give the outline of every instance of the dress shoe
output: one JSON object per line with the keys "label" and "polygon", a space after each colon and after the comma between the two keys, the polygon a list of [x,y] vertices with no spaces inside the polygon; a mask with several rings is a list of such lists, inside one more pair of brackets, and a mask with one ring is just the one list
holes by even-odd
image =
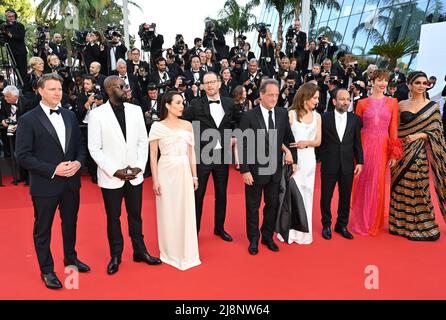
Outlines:
{"label": "dress shoe", "polygon": [[75,266],[78,270],[78,272],[83,273],[89,272],[91,270],[89,266],[77,259],[74,259],[76,260],[70,262],[70,261],[64,259],[64,265],[67,266],[71,266],[69,265]]}
{"label": "dress shoe", "polygon": [[133,260],[136,262],[144,262],[150,265],[158,265],[162,263],[160,259],[155,257],[153,257],[148,253],[147,252],[141,255],[135,255],[133,256]]}
{"label": "dress shoe", "polygon": [[258,244],[255,242],[252,243],[251,242],[248,248],[248,250],[249,254],[253,255],[257,255],[258,253]]}
{"label": "dress shoe", "polygon": [[324,227],[322,231],[322,235],[324,239],[329,240],[332,238],[332,233],[330,227]]}
{"label": "dress shoe", "polygon": [[112,257],[112,258],[107,267],[107,272],[110,276],[111,275],[115,273],[119,270],[119,264],[121,263],[121,259],[116,257]]}
{"label": "dress shoe", "polygon": [[335,232],[336,232],[340,234],[345,238],[350,240],[353,239],[353,235],[348,231],[346,227],[336,226],[335,227]]}
{"label": "dress shoe", "polygon": [[42,274],[41,273],[41,277],[45,284],[47,288],[52,289],[61,289],[62,287],[62,285],[60,281],[54,272],[50,272],[52,273]]}
{"label": "dress shoe", "polygon": [[261,243],[265,245],[272,251],[277,252],[279,251],[279,247],[275,244],[273,240],[266,240],[262,239]]}
{"label": "dress shoe", "polygon": [[233,238],[224,230],[220,231],[214,230],[214,234],[220,236],[224,241],[228,241],[229,242],[233,241]]}

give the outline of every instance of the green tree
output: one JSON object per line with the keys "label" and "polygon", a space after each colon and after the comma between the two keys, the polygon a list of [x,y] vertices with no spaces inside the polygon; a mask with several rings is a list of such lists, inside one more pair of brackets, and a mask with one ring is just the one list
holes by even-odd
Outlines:
{"label": "green tree", "polygon": [[397,60],[402,57],[415,52],[418,50],[418,46],[410,39],[405,39],[396,42],[392,42],[376,45],[369,51],[369,54],[382,56],[386,58],[389,62],[388,70],[393,70],[397,64]]}
{"label": "green tree", "polygon": [[33,8],[29,0],[2,0],[0,3],[0,17],[4,19],[4,14],[5,10],[9,8],[13,8],[17,13],[18,17],[18,20],[25,25],[26,24],[30,22],[34,16],[35,13]]}
{"label": "green tree", "polygon": [[[254,27],[256,20],[256,16],[250,12],[254,7],[258,5],[258,2],[254,0],[249,2],[244,6],[239,5],[236,0],[227,0],[224,5],[223,9],[220,10],[218,14],[219,17],[218,22],[222,29],[227,31],[224,33],[228,33],[233,34],[234,47],[236,43],[237,36],[245,32],[251,31]],[[254,24],[250,22],[254,19]]]}

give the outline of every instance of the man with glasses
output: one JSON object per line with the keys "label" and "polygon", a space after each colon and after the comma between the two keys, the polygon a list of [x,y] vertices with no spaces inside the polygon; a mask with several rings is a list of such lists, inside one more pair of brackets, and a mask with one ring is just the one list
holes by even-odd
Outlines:
{"label": "man with glasses", "polygon": [[[218,130],[220,139],[215,140],[203,139],[196,141],[196,145],[200,147],[200,155],[197,167],[199,186],[195,193],[197,232],[199,232],[203,207],[203,202],[209,177],[212,174],[215,192],[215,207],[214,234],[219,236],[226,241],[233,241],[232,237],[225,231],[224,226],[226,214],[227,189],[229,170],[229,164],[224,162],[225,152],[231,152],[231,142],[223,141],[224,133],[225,128],[231,130],[231,121],[239,122],[235,118],[239,115],[235,110],[234,103],[232,99],[224,97],[220,97],[220,90],[221,82],[216,73],[209,72],[204,75],[203,80],[204,89],[206,96],[202,98],[192,100],[190,107],[185,109],[183,119],[193,122],[199,122],[200,128],[200,138],[206,130]],[[211,149],[210,153],[204,155],[201,151]],[[211,148],[207,145],[211,143]],[[224,147],[229,147],[227,151]]]}
{"label": "man with glasses", "polygon": [[118,76],[110,76],[103,82],[109,101],[100,107],[91,111],[88,124],[88,148],[92,157],[98,165],[98,184],[101,188],[107,217],[107,229],[111,258],[106,271],[110,276],[118,271],[123,250],[123,239],[120,221],[122,199],[124,198],[128,217],[129,232],[134,250],[133,258],[134,262],[144,262],[150,265],[156,265],[162,263],[159,259],[151,256],[147,251],[143,239],[141,214],[142,206],[142,198],[143,174],[148,158],[148,141],[146,128],[141,107],[128,103],[128,85]]}

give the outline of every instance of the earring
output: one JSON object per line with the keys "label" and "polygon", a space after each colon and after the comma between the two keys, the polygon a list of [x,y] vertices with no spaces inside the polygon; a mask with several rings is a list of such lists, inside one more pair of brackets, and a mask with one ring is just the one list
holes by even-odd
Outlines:
{"label": "earring", "polygon": [[409,99],[412,99],[412,93],[410,90],[408,95]]}

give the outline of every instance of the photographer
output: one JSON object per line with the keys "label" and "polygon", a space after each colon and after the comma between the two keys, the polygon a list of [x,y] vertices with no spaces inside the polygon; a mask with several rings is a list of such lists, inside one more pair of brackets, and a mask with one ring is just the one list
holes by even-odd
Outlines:
{"label": "photographer", "polygon": [[270,77],[273,77],[275,70],[275,51],[276,45],[272,38],[271,32],[267,29],[265,24],[262,23],[258,25],[259,36],[258,37],[258,45],[261,49],[260,56],[259,61],[260,59],[260,66],[262,73]]}
{"label": "photographer", "polygon": [[229,53],[229,57],[232,58],[237,57],[237,59],[242,60],[247,60],[247,58],[245,55],[245,42],[247,38],[243,35],[239,35],[237,38],[237,44],[236,46],[231,48]]}
{"label": "photographer", "polygon": [[301,23],[299,19],[295,19],[294,29],[292,25],[289,28],[286,35],[286,55],[291,58],[292,57],[297,58],[299,62],[302,62],[304,55],[304,49],[306,48],[307,40],[307,33],[300,31]]}
{"label": "photographer", "polygon": [[162,47],[164,43],[164,39],[162,35],[156,33],[156,24],[154,23],[150,24],[144,23],[139,26],[139,30],[138,34],[141,38],[142,48],[143,51],[150,52],[151,56],[151,60],[150,62],[153,67],[156,59],[162,56]]}
{"label": "photographer", "polygon": [[295,78],[292,74],[288,74],[285,79],[284,78],[285,83],[279,94],[278,106],[287,108],[287,109],[292,105],[294,97],[300,85],[297,84]]}
{"label": "photographer", "polygon": [[390,76],[389,82],[395,82],[398,86],[398,84],[405,83],[406,81],[406,76],[402,73],[401,73],[399,68],[395,66],[394,71]]}
{"label": "photographer", "polygon": [[139,83],[138,78],[130,74],[128,74],[127,69],[127,64],[123,59],[119,59],[117,62],[117,66],[118,76],[122,79],[124,80],[125,84],[129,86],[131,90],[127,90],[127,91],[131,91],[132,95],[132,97],[136,100],[132,103],[139,105],[142,97],[141,94],[141,88]]}
{"label": "photographer", "polygon": [[190,50],[189,51],[189,55],[192,56],[198,56],[201,51],[204,51],[203,46],[203,42],[201,38],[195,38],[194,41],[194,47]]}
{"label": "photographer", "polygon": [[225,68],[220,71],[221,83],[220,91],[220,95],[226,97],[232,97],[232,94],[234,89],[238,84],[238,82],[232,78],[232,74],[229,68]]}
{"label": "photographer", "polygon": [[5,15],[7,20],[4,27],[5,27],[4,32],[5,32],[4,37],[6,41],[9,45],[13,56],[15,60],[17,68],[23,81],[25,79],[27,72],[27,50],[25,44],[25,26],[17,21],[17,14],[15,10],[10,8],[5,11]]}
{"label": "photographer", "polygon": [[128,73],[133,75],[137,77],[139,81],[141,88],[146,88],[149,81],[150,70],[150,66],[148,62],[140,60],[140,50],[137,48],[133,48],[130,52],[129,58],[130,59],[126,60]]}
{"label": "photographer", "polygon": [[307,44],[303,52],[301,67],[303,74],[305,74],[309,73],[313,69],[313,65],[317,63],[316,60],[317,62],[318,51],[316,47],[316,41],[312,40],[307,43]]}
{"label": "photographer", "polygon": [[149,83],[146,91],[147,93],[142,99],[141,107],[145,118],[146,127],[148,132],[150,132],[150,128],[154,121],[159,121],[159,108],[161,103],[162,95],[159,94],[159,89],[155,83]]}
{"label": "photographer", "polygon": [[48,64],[48,58],[51,54],[52,50],[49,45],[49,30],[45,27],[43,27],[39,26],[38,28],[37,26],[36,38],[36,42],[34,42],[32,46],[33,48],[33,56],[42,58],[44,62],[44,73],[51,73],[52,71],[49,65]]}
{"label": "photographer", "polygon": [[167,89],[172,86],[172,80],[173,76],[167,71],[166,66],[166,61],[167,60],[162,57],[158,57],[156,61],[156,69],[151,75],[149,79],[149,83],[153,83],[159,88],[160,92],[161,96],[162,95],[169,90]]}
{"label": "photographer", "polygon": [[318,39],[319,42],[318,47],[318,55],[316,61],[316,63],[320,63],[327,59],[333,60],[334,53],[338,50],[338,48],[335,43],[329,41],[327,36],[325,35],[321,35]]}
{"label": "photographer", "polygon": [[227,57],[228,55],[225,38],[221,30],[216,29],[214,22],[210,21],[206,21],[205,26],[205,30],[203,38],[203,47],[212,49],[216,56],[217,62],[223,57]]}
{"label": "photographer", "polygon": [[259,68],[257,60],[253,59],[248,63],[248,70],[244,71],[241,75],[240,79],[240,83],[244,86],[247,92],[247,96],[250,101],[254,103],[254,102],[259,96],[259,91],[261,79],[263,75]]}
{"label": "photographer", "polygon": [[30,58],[29,62],[31,69],[30,73],[25,75],[24,82],[23,92],[26,93],[33,93],[33,85],[37,83],[37,81],[41,78],[44,73],[44,61],[39,57],[34,57]]}
{"label": "photographer", "polygon": [[63,92],[67,94],[70,87],[73,81],[70,71],[70,67],[62,65],[60,60],[58,56],[54,54],[50,54],[47,59],[48,67],[50,68],[50,72],[48,73],[54,73],[58,74],[63,78],[64,82],[62,86],[63,90]]}
{"label": "photographer", "polygon": [[200,89],[201,86],[203,82],[203,78],[205,73],[205,71],[201,69],[201,65],[200,58],[197,56],[193,56],[191,59],[191,69],[186,71],[185,71],[184,75],[186,79],[187,80]]}
{"label": "photographer", "polygon": [[182,56],[179,56],[175,55],[172,49],[168,49],[166,53],[166,69],[170,74],[172,78],[176,78],[181,75],[183,75],[184,72],[180,64],[183,64],[185,59],[189,59],[188,54],[188,53]]}
{"label": "photographer", "polygon": [[67,58],[67,50],[62,44],[62,38],[61,34],[57,33],[56,32],[53,36],[53,41],[49,43],[49,48],[50,48],[49,52],[50,54],[54,54],[58,56],[64,66]]}
{"label": "photographer", "polygon": [[100,91],[107,97],[105,93],[104,85],[103,85],[106,78],[107,77],[100,73],[102,67],[100,63],[99,63],[95,61],[90,64],[89,73],[94,79],[96,90],[96,91]]}
{"label": "photographer", "polygon": [[315,109],[321,114],[332,111],[334,110],[333,98],[336,96],[336,92],[339,88],[339,82],[337,76],[331,75],[327,76],[321,88],[320,93],[319,106]]}
{"label": "photographer", "polygon": [[348,107],[348,112],[354,112],[356,111],[356,107],[359,100],[367,98],[367,92],[365,82],[360,80],[357,80],[352,83],[349,89],[350,95],[351,93],[351,104],[349,108]]}
{"label": "photographer", "polygon": [[321,87],[324,83],[325,79],[322,77],[321,72],[321,67],[320,65],[315,63],[310,73],[307,73],[305,76],[304,82],[308,82],[312,80],[315,80],[320,88]]}
{"label": "photographer", "polygon": [[278,81],[281,88],[285,85],[283,84],[286,83],[286,79],[290,76],[294,77],[296,88],[299,88],[302,84],[302,76],[299,70],[299,72],[298,72],[290,70],[290,60],[289,58],[285,56],[280,61],[280,68],[276,76],[276,78]]}
{"label": "photographer", "polygon": [[[103,44],[102,35],[97,31],[91,31],[89,34],[89,43],[85,45],[84,56],[84,63],[87,71],[88,69],[89,71],[91,63],[95,61],[101,64],[101,66],[107,66],[107,59],[105,47]],[[107,71],[107,68],[103,67],[101,69],[101,74],[106,75]]]}
{"label": "photographer", "polygon": [[111,75],[116,73],[116,62],[120,59],[125,59],[127,51],[126,46],[122,43],[120,41],[121,34],[117,30],[115,27],[109,27],[106,31],[106,37],[108,41],[107,50],[106,48],[107,56],[107,75]]}

